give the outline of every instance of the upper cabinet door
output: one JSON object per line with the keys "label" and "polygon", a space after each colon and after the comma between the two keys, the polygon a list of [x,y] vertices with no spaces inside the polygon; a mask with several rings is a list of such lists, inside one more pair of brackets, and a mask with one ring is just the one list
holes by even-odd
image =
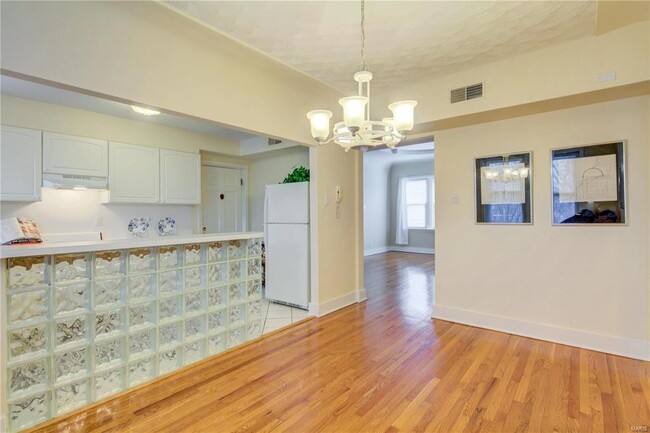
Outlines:
{"label": "upper cabinet door", "polygon": [[43,172],[46,173],[106,177],[108,174],[108,143],[107,141],[48,132],[43,132]]}
{"label": "upper cabinet door", "polygon": [[33,130],[7,126],[0,126],[0,201],[38,201],[41,197],[42,176],[41,159],[41,132]]}
{"label": "upper cabinet door", "polygon": [[161,167],[161,202],[172,204],[200,204],[201,189],[200,170],[200,155],[196,154],[160,149]]}
{"label": "upper cabinet door", "polygon": [[154,203],[158,203],[160,198],[159,191],[160,178],[159,171],[159,148],[113,142],[109,142],[109,202]]}

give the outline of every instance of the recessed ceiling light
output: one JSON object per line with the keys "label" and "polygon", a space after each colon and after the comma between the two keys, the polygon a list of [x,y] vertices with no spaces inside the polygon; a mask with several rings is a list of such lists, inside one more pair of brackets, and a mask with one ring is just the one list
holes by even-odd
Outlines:
{"label": "recessed ceiling light", "polygon": [[133,105],[130,106],[133,110],[133,111],[139,114],[141,114],[145,116],[153,116],[161,114],[160,112],[155,110],[141,107]]}

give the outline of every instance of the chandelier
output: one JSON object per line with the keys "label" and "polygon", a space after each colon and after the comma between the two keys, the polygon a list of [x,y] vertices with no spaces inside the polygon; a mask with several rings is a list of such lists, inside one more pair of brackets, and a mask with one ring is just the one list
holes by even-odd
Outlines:
{"label": "chandelier", "polygon": [[385,146],[393,150],[405,137],[407,132],[413,129],[414,123],[414,111],[417,101],[407,100],[392,103],[388,106],[394,117],[384,118],[380,121],[370,119],[370,82],[373,76],[367,69],[365,58],[365,1],[361,0],[361,53],[362,65],[361,70],[355,73],[353,77],[358,84],[358,95],[341,98],[339,102],[343,109],[343,121],[335,124],[332,130],[333,136],[328,139],[332,112],[325,110],[314,110],[307,113],[307,117],[311,124],[311,134],[318,144],[322,145],[333,141],[348,151],[352,148],[358,147],[365,152],[369,147]]}

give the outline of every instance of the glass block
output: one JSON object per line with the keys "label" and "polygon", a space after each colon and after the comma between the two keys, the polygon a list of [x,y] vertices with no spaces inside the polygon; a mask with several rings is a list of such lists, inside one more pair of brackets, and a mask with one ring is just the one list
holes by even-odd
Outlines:
{"label": "glass block", "polygon": [[212,264],[208,265],[208,285],[211,286],[226,284],[228,276],[228,267],[227,263],[219,263],[217,264]]}
{"label": "glass block", "polygon": [[244,282],[240,283],[231,284],[228,286],[229,292],[229,305],[234,305],[245,302],[247,298],[246,285]]}
{"label": "glass block", "polygon": [[242,326],[234,329],[231,329],[228,333],[228,347],[231,348],[235,347],[244,343],[246,339],[246,326]]}
{"label": "glass block", "polygon": [[185,364],[187,365],[201,360],[205,358],[206,354],[205,347],[205,340],[198,340],[193,342],[185,344]]}
{"label": "glass block", "polygon": [[8,259],[8,284],[10,288],[48,284],[47,274],[48,262],[46,256],[33,256],[31,257],[12,258]]}
{"label": "glass block", "polygon": [[182,355],[180,346],[164,351],[159,354],[159,375],[160,375],[176,370],[182,366]]}
{"label": "glass block", "polygon": [[159,248],[159,268],[162,269],[176,268],[180,265],[179,255],[180,249],[176,246],[167,246]]}
{"label": "glass block", "polygon": [[248,320],[257,320],[262,318],[262,303],[259,299],[255,301],[251,301],[247,304],[248,312],[247,310],[248,316]]}
{"label": "glass block", "polygon": [[191,244],[189,245],[185,245],[185,252],[184,250],[185,258],[185,266],[192,265],[196,265],[200,264],[205,263],[204,254],[201,244]]}
{"label": "glass block", "polygon": [[32,320],[45,320],[48,316],[48,306],[49,300],[48,295],[48,291],[41,289],[29,291],[21,292],[16,292],[8,296],[8,321],[10,325]]}
{"label": "glass block", "polygon": [[118,333],[123,332],[125,328],[124,309],[115,309],[113,310],[97,312],[95,314],[95,338],[99,338]]}
{"label": "glass block", "polygon": [[173,271],[167,271],[159,273],[159,292],[160,296],[165,296],[173,294],[182,292],[182,270],[175,270]]}
{"label": "glass block", "polygon": [[229,281],[232,282],[240,281],[244,279],[246,274],[245,275],[246,269],[246,260],[236,260],[238,261],[229,262]]}
{"label": "glass block", "polygon": [[124,278],[120,278],[118,279],[109,279],[97,281],[93,281],[94,297],[94,307],[100,307],[114,306],[124,301]]}
{"label": "glass block", "polygon": [[91,368],[90,357],[90,350],[87,346],[60,352],[55,352],[53,357],[54,361],[54,370],[55,382],[63,382],[79,376],[83,376],[89,373]]}
{"label": "glass block", "polygon": [[247,282],[248,288],[248,299],[251,300],[261,299],[262,295],[262,290],[261,279],[252,279]]}
{"label": "glass block", "polygon": [[228,302],[228,296],[227,292],[228,290],[227,286],[217,287],[211,288],[207,290],[208,304],[210,309],[226,307]]}
{"label": "glass block", "polygon": [[182,343],[182,322],[176,322],[159,326],[159,344],[161,347],[166,346],[174,346],[178,345]]}
{"label": "glass block", "polygon": [[115,369],[102,372],[95,375],[95,401],[121,391],[124,387],[125,380],[125,374],[123,366]]}
{"label": "glass block", "polygon": [[207,314],[208,328],[208,333],[215,333],[224,331],[228,326],[228,309],[223,309],[218,311],[212,312]]}
{"label": "glass block", "polygon": [[202,290],[195,292],[190,292],[185,294],[185,314],[195,314],[207,311],[206,310],[206,292]]}
{"label": "glass block", "polygon": [[9,353],[11,359],[24,356],[33,355],[47,351],[48,347],[49,328],[47,324],[42,324],[13,330],[8,332],[8,337]]}
{"label": "glass block", "polygon": [[224,351],[227,347],[227,333],[220,333],[215,335],[209,336],[207,340],[208,348],[208,355],[214,355]]}
{"label": "glass block", "polygon": [[123,362],[125,358],[124,353],[124,337],[113,338],[115,339],[104,340],[95,343],[95,369],[103,369]]}
{"label": "glass block", "polygon": [[50,406],[51,396],[50,392],[44,392],[9,403],[9,430],[15,432],[40,423],[50,418]]}
{"label": "glass block", "polygon": [[254,239],[249,239],[248,242],[248,257],[256,257],[261,256],[262,250],[262,238],[258,238]]}
{"label": "glass block", "polygon": [[197,267],[185,268],[185,284],[184,286],[186,290],[190,289],[205,288],[205,267],[203,266]]}
{"label": "glass block", "polygon": [[85,378],[74,382],[63,385],[54,389],[55,409],[55,415],[60,415],[72,411],[72,410],[90,403],[92,400],[91,395],[90,380]]}
{"label": "glass block", "polygon": [[155,274],[143,274],[145,275],[128,276],[127,291],[129,302],[136,302],[146,300],[151,300],[155,298],[156,294],[155,290],[156,286],[156,281]]}
{"label": "glass block", "polygon": [[244,324],[246,321],[246,304],[241,304],[241,305],[229,307],[228,311],[229,325],[231,328],[240,325]]}
{"label": "glass block", "polygon": [[54,281],[59,282],[64,282],[73,281],[81,279],[90,279],[89,254],[69,254],[67,255],[58,255],[54,256]]}
{"label": "glass block", "polygon": [[84,341],[88,341],[89,336],[88,321],[88,316],[80,316],[57,320],[56,323],[56,344],[59,346]]}
{"label": "glass block", "polygon": [[248,260],[248,276],[249,278],[253,277],[257,277],[261,276],[262,270],[262,263],[261,258],[253,258]]}
{"label": "glass block", "polygon": [[247,324],[247,341],[249,341],[257,338],[261,336],[262,334],[262,326],[261,321],[255,321],[257,322],[252,322]]}
{"label": "glass block", "polygon": [[98,252],[94,254],[94,275],[93,279],[117,278],[121,276],[125,273],[125,261],[123,257],[122,251],[104,251],[102,252]]}
{"label": "glass block", "polygon": [[216,242],[208,244],[208,262],[218,262],[227,261],[228,242]]}
{"label": "glass block", "polygon": [[8,368],[9,394],[10,398],[18,394],[43,390],[48,387],[50,374],[49,373],[49,358],[37,360],[31,361]]}
{"label": "glass block", "polygon": [[137,329],[143,327],[153,326],[156,322],[156,302],[147,302],[140,304],[133,304],[128,307],[128,320],[129,330]]}
{"label": "glass block", "polygon": [[182,297],[180,296],[173,297],[162,299],[158,302],[158,321],[166,321],[170,319],[182,318]]}
{"label": "glass block", "polygon": [[155,373],[156,361],[154,355],[149,357],[140,359],[129,364],[128,368],[129,382],[129,386],[134,386],[152,379],[155,377]]}
{"label": "glass block", "polygon": [[54,311],[56,315],[71,313],[81,313],[89,311],[90,301],[90,296],[89,283],[85,282],[68,285],[56,285],[54,288],[54,292],[55,304]]}
{"label": "glass block", "polygon": [[135,332],[129,335],[128,340],[128,344],[129,358],[133,359],[133,358],[141,356],[145,354],[156,352],[155,341],[155,328]]}
{"label": "glass block", "polygon": [[228,247],[228,260],[242,259],[246,257],[247,244],[246,240],[230,240]]}
{"label": "glass block", "polygon": [[199,316],[186,319],[185,324],[185,336],[186,340],[193,340],[193,339],[205,337],[206,333],[206,316],[201,315],[203,316]]}
{"label": "glass block", "polygon": [[156,256],[154,253],[152,248],[141,248],[129,250],[128,256],[129,270],[128,269],[129,274],[151,272],[156,269]]}

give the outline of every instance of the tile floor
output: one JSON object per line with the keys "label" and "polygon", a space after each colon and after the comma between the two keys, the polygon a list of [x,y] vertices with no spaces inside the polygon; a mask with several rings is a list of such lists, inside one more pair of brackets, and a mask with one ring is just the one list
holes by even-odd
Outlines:
{"label": "tile floor", "polygon": [[263,335],[304,319],[311,316],[308,311],[280,304],[273,303],[268,301],[265,301],[266,314],[263,329]]}

